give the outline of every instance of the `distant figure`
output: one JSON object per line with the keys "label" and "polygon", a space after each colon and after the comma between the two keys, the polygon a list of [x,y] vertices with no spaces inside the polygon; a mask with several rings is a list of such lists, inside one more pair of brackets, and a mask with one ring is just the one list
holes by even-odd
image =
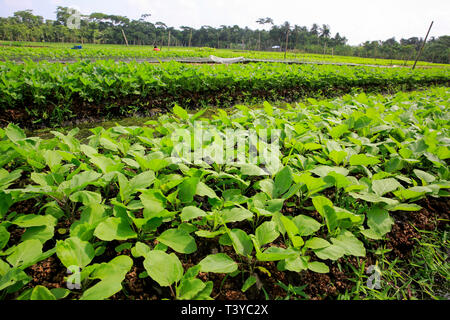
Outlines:
{"label": "distant figure", "polygon": [[156,46],[155,45],[153,51],[162,51]]}

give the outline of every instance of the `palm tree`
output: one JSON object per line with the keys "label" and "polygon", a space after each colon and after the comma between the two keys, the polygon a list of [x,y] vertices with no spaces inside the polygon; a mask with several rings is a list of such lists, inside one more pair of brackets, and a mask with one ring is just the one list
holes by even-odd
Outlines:
{"label": "palm tree", "polygon": [[320,29],[320,33],[321,31],[320,37],[325,38],[330,38],[331,30],[330,32],[330,27],[327,25],[323,24],[321,28]]}
{"label": "palm tree", "polygon": [[319,28],[318,24],[314,23],[311,28],[310,33],[313,35],[318,36],[319,34]]}
{"label": "palm tree", "polygon": [[[265,17],[267,18],[260,18],[255,22],[263,26],[266,24],[269,24],[274,25],[273,19],[269,17]],[[261,50],[261,30],[259,30],[259,42],[258,40],[259,46],[259,50]]]}

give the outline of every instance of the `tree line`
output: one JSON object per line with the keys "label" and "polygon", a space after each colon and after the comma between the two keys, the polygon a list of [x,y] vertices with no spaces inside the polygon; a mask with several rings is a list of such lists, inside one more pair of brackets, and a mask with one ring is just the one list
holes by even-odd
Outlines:
{"label": "tree line", "polygon": [[[56,42],[111,44],[124,44],[126,40],[130,45],[145,45],[223,48],[249,50],[279,50],[289,49],[309,53],[332,54],[376,58],[407,60],[413,60],[423,42],[423,38],[415,37],[398,41],[394,38],[383,41],[368,41],[358,46],[351,46],[347,44],[347,38],[337,33],[332,35],[330,26],[325,24],[321,25],[313,24],[310,28],[287,22],[278,26],[270,17],[258,19],[256,22],[262,27],[255,30],[245,27],[223,25],[216,28],[206,25],[197,29],[187,26],[182,26],[178,28],[171,27],[162,22],[149,22],[151,14],[144,14],[137,20],[131,20],[124,16],[99,13],[93,13],[89,15],[82,15],[67,7],[58,6],[56,10],[56,20],[46,20],[41,16],[33,14],[32,10],[16,11],[12,17],[0,18],[0,39],[11,41]],[[426,43],[421,60],[438,63],[450,63],[450,36],[443,36],[438,38],[433,37]],[[79,21],[76,29],[70,27]]]}

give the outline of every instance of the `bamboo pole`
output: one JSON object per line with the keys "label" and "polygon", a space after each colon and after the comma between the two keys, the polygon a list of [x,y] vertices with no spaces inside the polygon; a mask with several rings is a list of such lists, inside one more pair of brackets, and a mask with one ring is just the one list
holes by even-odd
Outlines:
{"label": "bamboo pole", "polygon": [[287,31],[286,35],[286,39],[285,52],[284,58],[286,61],[287,57],[288,44],[289,38],[289,31]]}
{"label": "bamboo pole", "polygon": [[171,36],[171,32],[169,29],[168,38],[168,52],[170,50],[170,46]]}
{"label": "bamboo pole", "polygon": [[191,47],[191,42],[193,33],[192,35],[192,29],[190,30],[189,45],[187,46]]}
{"label": "bamboo pole", "polygon": [[123,29],[121,29],[124,39],[126,43],[127,48],[129,46],[127,38]]}
{"label": "bamboo pole", "polygon": [[418,54],[414,64],[412,70],[414,70],[419,59],[422,53],[424,47],[428,38],[429,34],[434,23],[434,21],[432,21],[427,33],[427,34],[421,47]]}

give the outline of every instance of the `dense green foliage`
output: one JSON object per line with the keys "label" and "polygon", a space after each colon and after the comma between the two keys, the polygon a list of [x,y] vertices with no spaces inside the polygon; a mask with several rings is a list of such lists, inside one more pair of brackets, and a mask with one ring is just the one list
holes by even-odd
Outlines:
{"label": "dense green foliage", "polygon": [[[284,53],[280,52],[254,51],[235,50],[225,49],[217,49],[206,47],[199,48],[171,47],[172,48],[163,47],[161,52],[154,52],[152,46],[131,46],[127,47],[123,45],[107,45],[85,44],[82,50],[72,50],[73,44],[20,42],[3,42],[4,46],[0,46],[0,60],[4,61],[8,60],[21,62],[30,59],[34,61],[44,60],[60,62],[64,62],[95,59],[95,60],[110,59],[123,61],[138,60],[147,60],[156,62],[160,60],[176,59],[202,62],[202,58],[208,58],[212,55],[218,56],[224,58],[231,58],[242,57],[246,59],[263,60],[271,60],[280,61],[284,60]],[[344,56],[300,53],[293,51],[287,53],[286,57],[288,61],[309,63],[326,64],[357,64],[391,66],[412,66],[415,62],[411,60],[404,60],[364,58],[352,56]],[[417,66],[427,66],[448,67],[448,65],[418,61]]]}
{"label": "dense green foliage", "polygon": [[[425,197],[448,197],[450,188],[449,97],[448,88],[438,88],[424,92],[400,93],[392,97],[359,95],[321,102],[310,99],[308,104],[298,104],[279,109],[265,102],[264,109],[250,109],[244,106],[229,114],[220,109],[211,119],[202,119],[202,112],[192,115],[179,107],[142,127],[93,128],[91,137],[82,141],[77,139],[77,128],[66,134],[54,131],[54,138],[46,140],[28,136],[18,127],[11,124],[0,132],[0,291],[2,297],[34,300],[51,299],[107,299],[121,291],[125,275],[141,260],[146,271],[140,277],[154,280],[154,286],[171,287],[172,299],[209,299],[214,285],[211,281],[204,282],[198,276],[199,272],[228,274],[230,278],[242,275],[244,291],[256,283],[254,269],[269,261],[275,261],[280,271],[300,273],[307,270],[326,274],[340,257],[364,257],[373,242],[382,243],[394,224],[390,213],[416,211],[422,209],[415,202]],[[174,161],[173,153],[176,143],[170,136],[179,128],[193,133],[196,120],[213,127],[216,133],[199,145],[205,151],[217,144],[227,129],[271,129],[280,145],[281,155],[269,167],[261,163],[241,165],[216,163],[204,160],[200,163]],[[81,290],[51,289],[30,283],[29,267],[54,256],[65,269],[77,266],[83,270],[79,276]],[[207,237],[218,240],[217,253],[198,251]],[[243,151],[247,156],[254,148],[262,153],[265,145],[246,146]],[[16,209],[30,207],[23,204],[32,199],[34,206],[26,212]],[[25,231],[19,239],[11,234],[16,229]],[[193,256],[194,266],[187,268],[186,261]],[[112,249],[116,249],[117,257],[105,256]],[[368,69],[356,69],[356,72],[370,73]],[[391,287],[387,280],[382,279],[384,287]],[[105,65],[86,65],[88,69]],[[121,254],[130,248],[131,255]],[[138,65],[129,65],[140,70]]]}
{"label": "dense green foliage", "polygon": [[[313,24],[311,28],[298,25],[291,25],[288,21],[281,25],[276,25],[271,18],[260,19],[256,21],[262,26],[271,26],[270,30],[253,30],[236,26],[222,26],[218,28],[204,26],[199,29],[183,26],[179,29],[168,26],[161,22],[152,23],[145,20],[149,17],[144,15],[138,20],[131,20],[123,16],[98,13],[93,13],[87,16],[80,16],[81,20],[80,29],[71,30],[66,26],[73,12],[67,7],[57,7],[56,21],[50,20],[44,21],[43,17],[34,15],[31,10],[19,11],[15,13],[13,17],[0,18],[0,39],[16,41],[55,42],[69,42],[115,44],[125,44],[122,31],[126,33],[129,43],[136,45],[155,45],[164,46],[169,44],[169,31],[172,46],[227,48],[236,49],[267,50],[275,46],[285,48],[286,33],[289,33],[288,50],[298,50],[304,53],[333,54],[349,56],[405,60],[414,60],[423,40],[415,37],[398,41],[393,38],[382,41],[368,41],[359,46],[352,46],[346,45],[347,39],[338,33],[332,36],[329,25]],[[438,63],[450,63],[450,44],[448,35],[438,38],[432,38],[426,45],[423,54],[423,60]]]}
{"label": "dense green foliage", "polygon": [[396,68],[382,68],[312,65],[287,65],[278,63],[264,64],[201,66],[197,65],[187,65],[174,62],[159,64],[153,64],[132,62],[128,63],[109,61],[100,61],[94,62],[84,61],[71,64],[39,63],[29,62],[22,64],[0,63],[0,104],[5,112],[2,116],[7,121],[14,121],[22,123],[59,123],[64,120],[89,116],[125,115],[136,112],[142,113],[153,108],[165,108],[176,103],[193,109],[203,105],[228,105],[234,102],[251,102],[255,100],[275,100],[280,97],[291,100],[307,96],[334,96],[360,88],[369,91],[386,91],[390,89],[407,89],[434,84],[447,84],[450,78],[448,69],[427,69],[415,70]]}

